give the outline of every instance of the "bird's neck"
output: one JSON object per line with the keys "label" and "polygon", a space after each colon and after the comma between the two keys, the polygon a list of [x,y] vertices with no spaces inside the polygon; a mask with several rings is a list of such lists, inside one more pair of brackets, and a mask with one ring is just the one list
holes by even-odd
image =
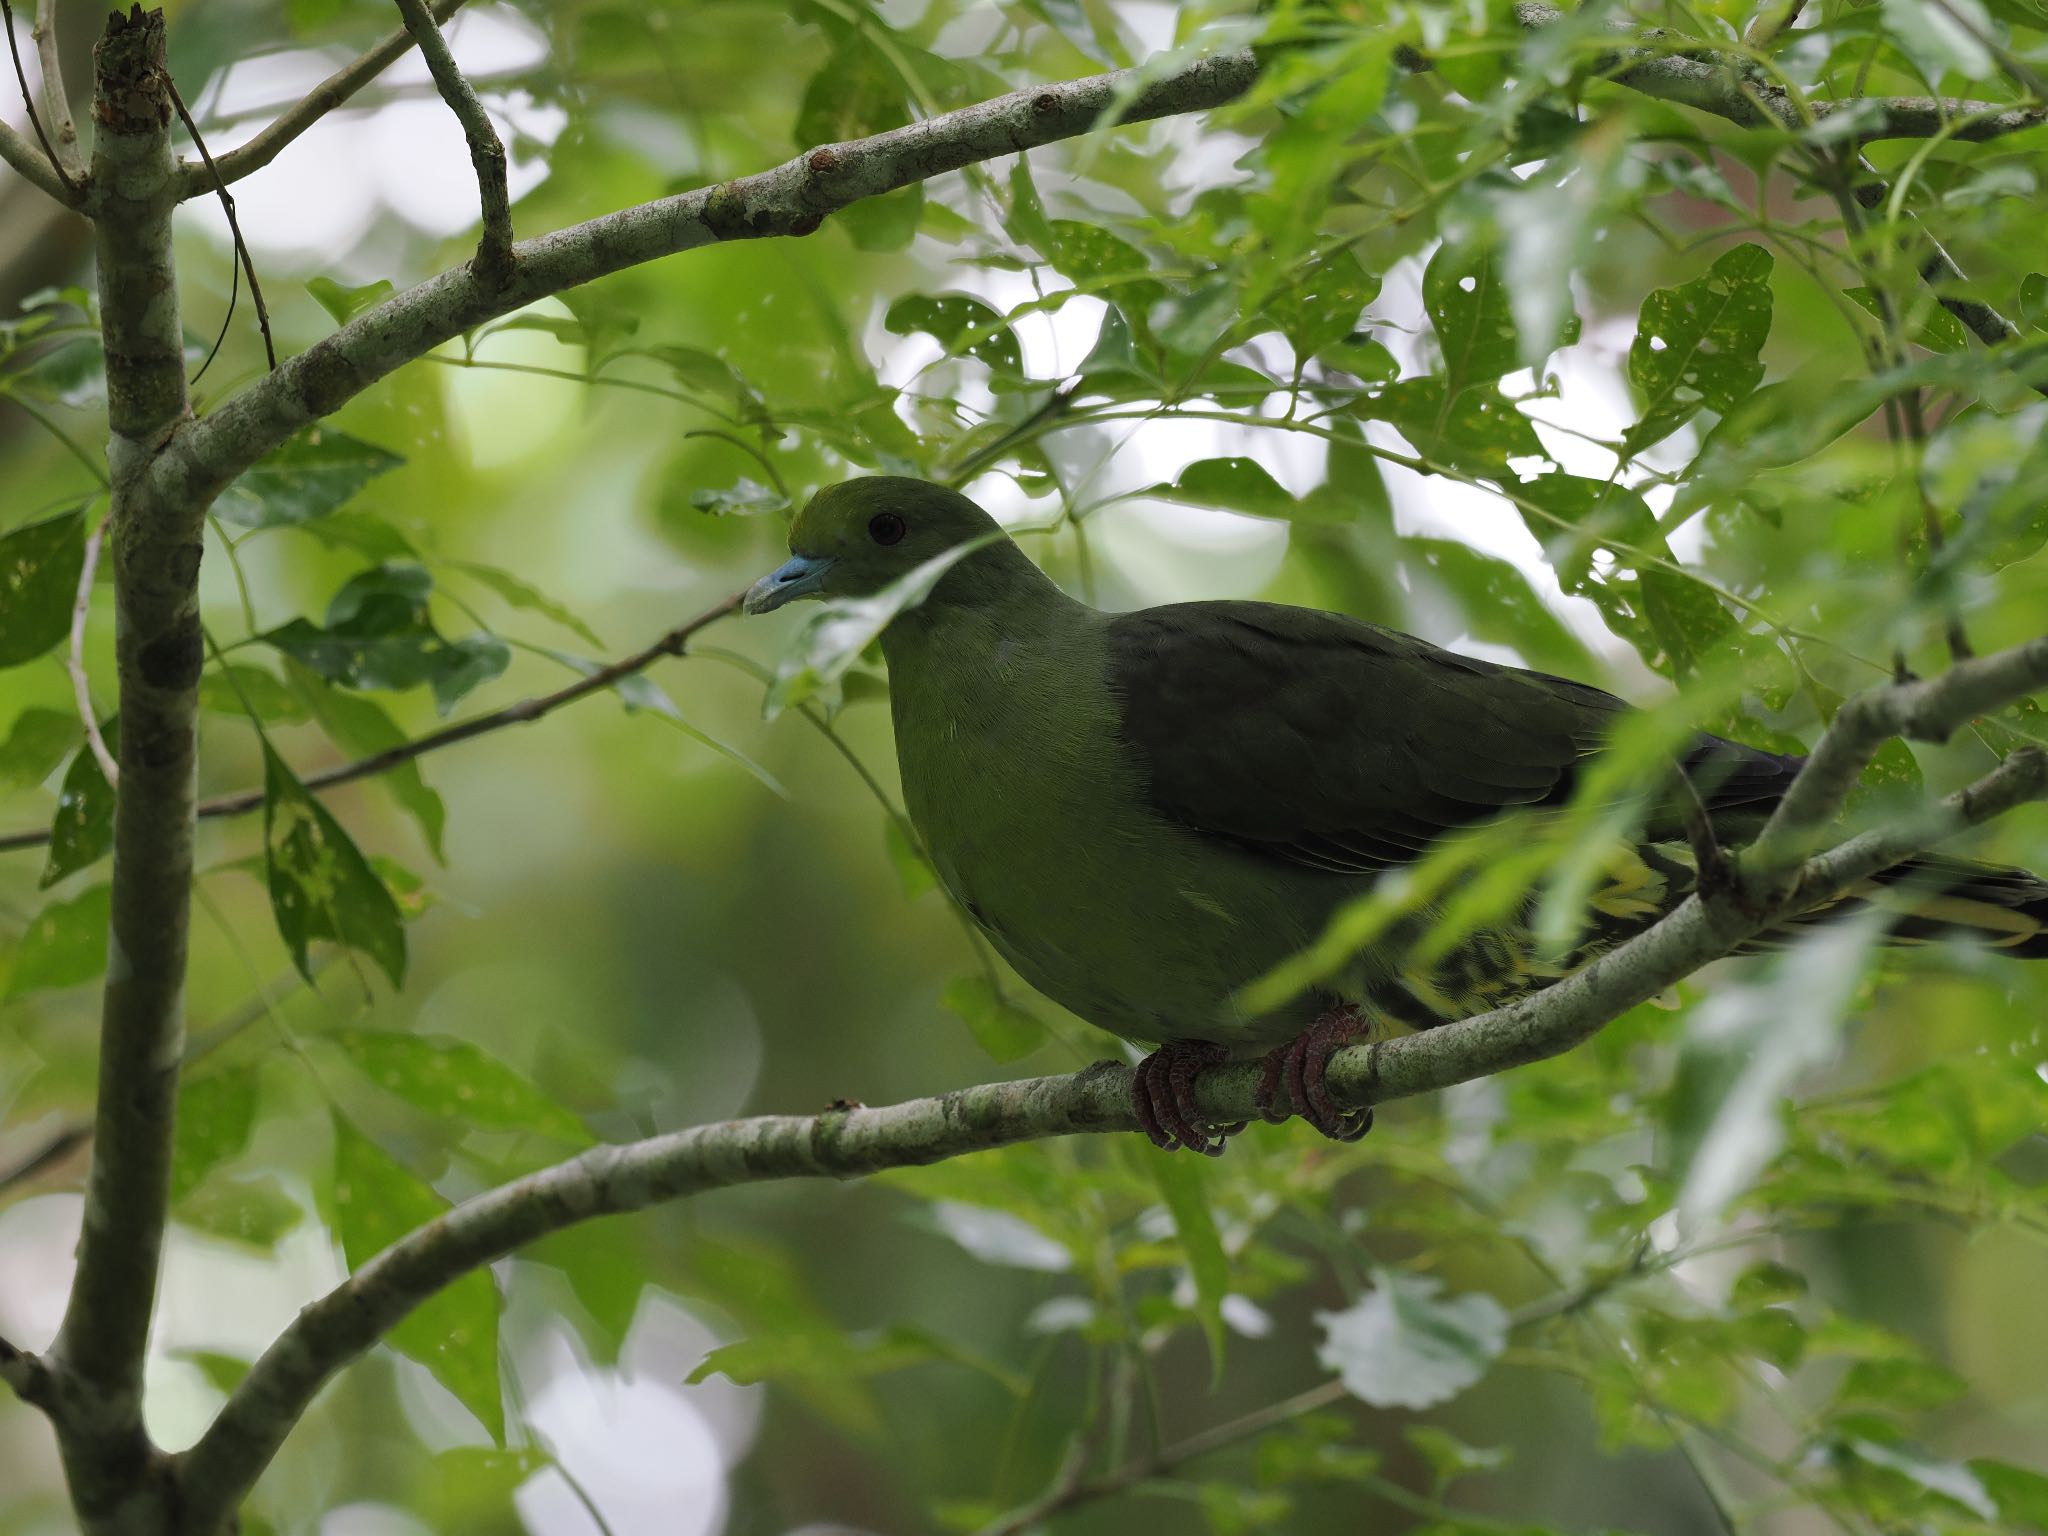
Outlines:
{"label": "bird's neck", "polygon": [[898,615],[883,634],[883,648],[893,671],[923,662],[936,654],[963,661],[1069,621],[1092,610],[1068,596],[1014,545],[1005,539],[971,555],[946,573],[922,603]]}

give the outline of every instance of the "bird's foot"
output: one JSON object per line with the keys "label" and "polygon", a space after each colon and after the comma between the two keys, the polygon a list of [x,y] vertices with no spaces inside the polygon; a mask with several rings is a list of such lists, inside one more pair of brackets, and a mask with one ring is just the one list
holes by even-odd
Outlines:
{"label": "bird's foot", "polygon": [[[1329,1060],[1336,1050],[1370,1032],[1369,1023],[1354,1010],[1344,1009],[1322,1015],[1297,1037],[1267,1054],[1254,1100],[1267,1123],[1283,1123],[1291,1113],[1300,1115],[1325,1136],[1339,1142],[1356,1142],[1371,1129],[1375,1114],[1370,1106],[1354,1110],[1341,1110],[1330,1096],[1326,1075]],[[1284,1107],[1276,1103],[1283,1083],[1288,1097]]]}
{"label": "bird's foot", "polygon": [[1132,1104],[1142,1127],[1154,1145],[1164,1150],[1185,1149],[1211,1156],[1221,1155],[1229,1137],[1244,1130],[1247,1123],[1209,1124],[1195,1102],[1194,1089],[1200,1071],[1228,1059],[1229,1052],[1217,1043],[1185,1039],[1170,1041],[1146,1057],[1135,1068],[1132,1085]]}

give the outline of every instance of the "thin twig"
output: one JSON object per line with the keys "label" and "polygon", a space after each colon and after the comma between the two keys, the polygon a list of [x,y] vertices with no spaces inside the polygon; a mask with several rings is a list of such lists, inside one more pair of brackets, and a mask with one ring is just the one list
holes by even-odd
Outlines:
{"label": "thin twig", "polygon": [[86,540],[83,561],[71,618],[67,664],[79,713],[89,746],[110,788],[118,786],[119,772],[117,760],[105,742],[91,696],[90,682],[84,659],[84,639],[94,583],[102,547],[112,514],[96,526]]}
{"label": "thin twig", "polygon": [[[168,75],[165,82],[172,102],[212,179],[230,228],[236,254],[250,285],[269,369],[274,372],[279,367],[266,306],[249,249],[240,229],[234,200],[205,144],[197,125]],[[198,372],[202,374],[213,359],[210,355]],[[233,299],[231,294],[229,311],[232,315]]]}
{"label": "thin twig", "polygon": [[[412,35],[402,27],[335,72],[244,144],[223,153],[212,168],[187,161],[178,167],[179,197],[188,198],[210,192],[221,182],[232,183],[268,165],[293,141],[330,112],[340,107],[412,46]],[[445,21],[461,7],[465,0],[436,0],[432,11],[438,21]]]}
{"label": "thin twig", "polygon": [[459,122],[465,138],[478,183],[482,224],[474,265],[479,277],[497,284],[509,277],[513,262],[513,232],[507,180],[507,159],[503,144],[475,92],[457,64],[445,38],[423,0],[395,0],[406,26],[418,45],[442,97]]}
{"label": "thin twig", "polygon": [[4,24],[15,73],[31,128],[67,201],[75,201],[80,190],[46,135],[28,83],[14,31],[14,20],[10,0],[0,0],[0,24]]}
{"label": "thin twig", "polygon": [[[711,623],[735,611],[744,593],[734,593],[704,612],[664,634],[651,645],[596,670],[552,693],[530,698],[356,760],[303,777],[308,790],[328,788],[379,775],[433,751],[510,726],[531,723],[579,699],[612,686],[665,657],[682,656],[689,638]],[[200,801],[195,814],[202,819],[238,816],[262,806],[264,790],[254,787]],[[50,829],[38,827],[0,836],[0,852],[37,847],[50,841]]]}
{"label": "thin twig", "polygon": [[31,34],[38,52],[42,90],[60,163],[72,174],[83,174],[78,136],[64,83],[56,21],[56,0],[39,0]]}

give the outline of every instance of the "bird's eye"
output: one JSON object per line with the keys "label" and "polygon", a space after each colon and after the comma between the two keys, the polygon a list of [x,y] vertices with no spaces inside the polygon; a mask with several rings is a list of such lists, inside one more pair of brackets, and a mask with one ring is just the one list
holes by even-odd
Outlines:
{"label": "bird's eye", "polygon": [[894,513],[884,512],[875,516],[868,524],[868,531],[871,538],[877,544],[887,546],[900,542],[908,528],[902,517]]}

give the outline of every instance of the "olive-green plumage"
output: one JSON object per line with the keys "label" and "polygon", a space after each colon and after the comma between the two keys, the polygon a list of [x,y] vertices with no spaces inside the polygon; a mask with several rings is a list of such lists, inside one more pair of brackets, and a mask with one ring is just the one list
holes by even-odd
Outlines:
{"label": "olive-green plumage", "polygon": [[[1670,909],[1690,890],[1692,867],[1678,826],[1653,826],[1594,914],[1586,947],[1560,965],[1537,962],[1528,933],[1516,926],[1478,933],[1429,968],[1414,967],[1399,934],[1367,947],[1328,988],[1251,1017],[1235,1001],[1242,987],[1317,938],[1333,913],[1446,833],[1511,808],[1561,802],[1625,705],[1587,685],[1458,656],[1414,638],[1329,613],[1254,602],[1185,602],[1112,617],[1067,596],[1005,536],[952,566],[922,603],[900,614],[883,634],[905,803],[942,879],[1022,977],[1077,1014],[1134,1041],[1207,1040],[1241,1053],[1288,1039],[1336,1003],[1418,1027],[1474,1012],[1541,985]],[[794,521],[791,563],[756,586],[747,606],[757,612],[801,595],[866,595],[950,548],[994,533],[997,525],[963,496],[921,481],[877,476],[821,491]],[[2048,886],[2022,874],[1945,863],[1946,925],[1980,926],[2024,953],[2043,948]],[[1754,824],[1795,775],[1800,762],[1703,736],[1685,762],[1716,823],[1733,835]]]}

